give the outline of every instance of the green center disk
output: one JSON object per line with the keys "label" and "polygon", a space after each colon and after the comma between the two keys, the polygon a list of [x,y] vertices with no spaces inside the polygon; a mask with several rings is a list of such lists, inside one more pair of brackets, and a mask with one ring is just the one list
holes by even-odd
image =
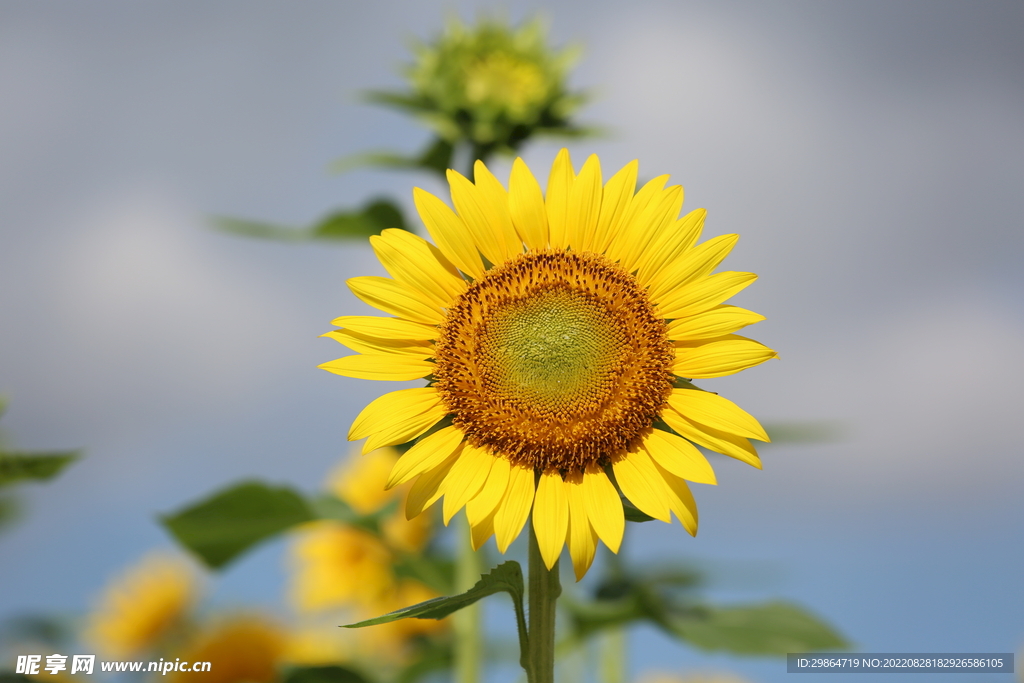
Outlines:
{"label": "green center disk", "polygon": [[504,398],[521,401],[536,410],[561,412],[587,410],[606,393],[615,376],[624,342],[621,332],[609,323],[609,312],[598,302],[581,293],[564,288],[552,288],[525,299],[508,302],[496,311],[480,336],[481,359],[487,385]]}

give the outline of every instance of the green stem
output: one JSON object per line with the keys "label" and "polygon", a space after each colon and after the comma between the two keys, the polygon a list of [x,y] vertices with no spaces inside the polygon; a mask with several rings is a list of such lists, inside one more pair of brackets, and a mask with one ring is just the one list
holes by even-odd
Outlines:
{"label": "green stem", "polygon": [[[600,683],[626,683],[627,630],[624,626],[620,625],[609,628],[604,639],[600,656]],[[607,561],[606,570],[611,579],[622,580],[626,570],[623,565],[623,549],[620,545],[620,553],[613,553],[606,548],[605,556]]]}
{"label": "green stem", "polygon": [[554,683],[555,623],[556,602],[561,592],[558,560],[549,571],[541,556],[532,520],[528,522],[530,528],[529,567],[529,660],[526,670],[529,683]]}
{"label": "green stem", "polygon": [[608,629],[605,637],[600,656],[600,683],[626,683],[626,630],[621,626],[616,626]]}
{"label": "green stem", "polygon": [[[477,603],[464,608],[453,615],[454,643],[453,661],[455,683],[479,683],[480,675],[483,645],[482,641],[480,604]],[[469,524],[464,515],[456,515],[458,532],[455,583],[455,595],[465,592],[473,587],[482,575],[481,561],[478,553],[472,549]]]}

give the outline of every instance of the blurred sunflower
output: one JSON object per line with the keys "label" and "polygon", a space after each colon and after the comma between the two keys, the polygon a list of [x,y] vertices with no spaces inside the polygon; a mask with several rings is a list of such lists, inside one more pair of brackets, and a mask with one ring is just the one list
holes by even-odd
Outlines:
{"label": "blurred sunflower", "polygon": [[513,150],[535,133],[581,134],[586,132],[570,124],[569,118],[586,100],[585,94],[569,92],[566,81],[569,69],[578,58],[579,50],[575,47],[553,50],[547,46],[545,27],[536,19],[514,29],[497,20],[484,20],[471,27],[454,18],[434,42],[414,44],[415,60],[404,71],[411,90],[402,92],[370,92],[369,100],[409,111],[421,117],[435,132],[440,140],[453,144],[467,142],[474,148],[476,158],[498,150]]}
{"label": "blurred sunflower", "polygon": [[188,662],[211,662],[210,671],[170,672],[167,679],[176,683],[195,680],[207,683],[270,683],[278,679],[278,667],[282,662],[288,646],[288,637],[281,628],[261,615],[247,614],[233,616],[210,628],[207,632],[200,634],[190,646],[185,649],[179,659]]}
{"label": "blurred sunflower", "polygon": [[336,615],[322,615],[314,620],[305,620],[289,629],[283,659],[288,665],[305,666],[321,666],[350,661],[357,652],[352,634],[343,629],[337,628],[339,620]]}
{"label": "blurred sunflower", "polygon": [[[396,577],[393,566],[401,552],[418,553],[430,538],[430,520],[426,515],[409,521],[397,507],[393,514],[387,514],[380,521],[380,536],[360,527],[333,520],[320,520],[306,525],[296,533],[291,549],[291,600],[297,611],[306,614],[349,609],[375,612],[383,605],[389,605],[396,594],[416,590]],[[355,454],[335,469],[327,478],[327,490],[361,515],[373,515],[390,504],[404,501],[410,487],[385,488],[389,475],[400,458],[396,448],[382,447],[361,456]],[[385,610],[390,611],[403,605],[396,605]]]}
{"label": "blurred sunflower", "polygon": [[[372,451],[361,457],[355,454],[335,469],[328,477],[327,490],[362,515],[369,515],[377,512],[393,501],[399,500],[404,503],[410,487],[385,488],[390,472],[399,459],[399,453],[396,448],[384,447]],[[381,532],[384,539],[392,548],[407,552],[420,552],[429,540],[431,531],[431,521],[429,516],[423,515],[407,520],[402,512],[396,509],[394,514],[387,515],[381,522]]]}
{"label": "blurred sunflower", "polygon": [[540,552],[551,569],[567,542],[578,580],[593,561],[598,538],[617,552],[624,530],[624,510],[618,491],[645,514],[669,523],[673,512],[692,535],[697,531],[697,508],[686,481],[713,484],[716,476],[696,444],[761,467],[750,439],[769,440],[757,420],[725,398],[696,388],[688,380],[733,374],[777,356],[773,350],[734,333],[764,316],[722,303],[757,279],[753,273],[712,272],[736,244],[738,235],[719,236],[697,245],[706,212],[700,209],[678,218],[684,197],[681,186],[666,187],[667,175],[653,179],[635,193],[638,164],[632,161],[603,185],[599,159],[592,155],[576,175],[566,149],[554,161],[545,194],[521,158],[514,162],[508,191],[479,160],[475,166],[475,184],[455,171],[447,171],[455,212],[435,196],[416,188],[413,199],[434,244],[403,230],[386,230],[370,242],[392,279],[372,276],[351,278],[347,284],[361,300],[395,317],[344,316],[333,321],[341,329],[325,334],[358,353],[319,366],[348,377],[402,381],[427,377],[429,386],[393,391],[371,402],[355,419],[348,438],[365,439],[364,451],[419,439],[395,464],[386,486],[393,487],[416,478],[405,508],[410,519],[442,497],[444,522],[465,506],[476,548],[494,534],[501,553],[518,536],[531,512]]}
{"label": "blurred sunflower", "polygon": [[330,520],[322,520],[310,524],[298,532],[291,548],[292,568],[291,600],[296,609],[304,613],[361,605],[376,604],[394,589],[395,578],[391,567],[394,556],[379,539],[368,531]]}
{"label": "blurred sunflower", "polygon": [[103,653],[112,658],[126,658],[151,649],[178,631],[199,597],[200,579],[194,566],[182,557],[166,553],[159,552],[148,555],[109,584],[94,610],[88,617],[85,636]]}

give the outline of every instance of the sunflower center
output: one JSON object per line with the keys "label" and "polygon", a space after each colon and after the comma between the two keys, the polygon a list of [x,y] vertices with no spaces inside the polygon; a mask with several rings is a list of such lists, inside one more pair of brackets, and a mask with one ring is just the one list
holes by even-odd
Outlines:
{"label": "sunflower center", "polygon": [[664,321],[656,316],[647,296],[634,277],[604,257],[589,253],[545,251],[527,253],[489,271],[452,304],[437,341],[435,383],[457,426],[465,432],[469,441],[517,464],[540,470],[582,471],[589,463],[603,464],[616,459],[637,444],[660,413],[671,390],[673,356]]}
{"label": "sunflower center", "polygon": [[541,288],[528,298],[512,299],[495,309],[492,320],[482,324],[479,347],[485,386],[496,395],[548,414],[584,410],[604,393],[612,379],[617,359],[622,346],[621,331],[608,324],[608,311],[597,301],[564,285],[556,284]]}

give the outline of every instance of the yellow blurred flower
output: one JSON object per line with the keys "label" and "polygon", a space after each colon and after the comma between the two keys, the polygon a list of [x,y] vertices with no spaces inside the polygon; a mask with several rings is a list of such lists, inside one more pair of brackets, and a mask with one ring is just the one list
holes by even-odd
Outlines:
{"label": "yellow blurred flower", "polygon": [[369,532],[337,522],[324,520],[312,523],[299,532],[291,548],[293,574],[290,599],[299,612],[311,612],[379,602],[393,589],[395,581],[391,567],[393,556],[384,544]]}
{"label": "yellow blurred flower", "polygon": [[347,504],[359,514],[365,515],[377,512],[389,502],[396,499],[400,492],[396,490],[385,490],[384,486],[394,465],[398,461],[399,453],[395,448],[385,447],[371,451],[360,457],[355,452],[329,475],[327,485],[328,491]]}
{"label": "yellow blurred flower", "polygon": [[288,635],[286,648],[283,658],[289,664],[301,666],[322,666],[347,661],[354,656],[354,633],[338,627],[340,622],[337,618],[332,618],[310,623],[304,623],[291,629]]}
{"label": "yellow blurred flower", "polygon": [[277,679],[277,669],[283,658],[287,645],[287,637],[282,629],[262,616],[245,614],[228,619],[199,636],[180,658],[184,662],[210,662],[210,671],[171,672],[168,676],[168,682],[179,683],[195,680],[204,683],[270,683]]}
{"label": "yellow blurred flower", "polygon": [[407,496],[403,496],[403,504],[391,515],[382,522],[381,531],[386,541],[393,547],[400,550],[413,553],[420,552],[425,546],[431,535],[432,527],[432,521],[429,515],[421,515],[410,520],[404,515],[405,501]]}
{"label": "yellow blurred flower", "polygon": [[368,515],[376,512],[392,501],[398,501],[395,512],[383,520],[381,531],[387,543],[396,549],[408,552],[420,552],[430,538],[431,520],[427,515],[408,520],[402,510],[411,484],[387,490],[385,486],[392,470],[399,457],[399,452],[390,446],[372,450],[361,457],[355,449],[347,461],[338,466],[328,477],[327,486],[328,491],[347,504],[359,514]]}
{"label": "yellow blurred flower", "polygon": [[126,658],[150,649],[172,634],[181,625],[198,598],[200,579],[194,566],[182,557],[166,553],[152,553],[110,582],[88,620],[86,639],[94,643],[99,651],[112,658]]}

